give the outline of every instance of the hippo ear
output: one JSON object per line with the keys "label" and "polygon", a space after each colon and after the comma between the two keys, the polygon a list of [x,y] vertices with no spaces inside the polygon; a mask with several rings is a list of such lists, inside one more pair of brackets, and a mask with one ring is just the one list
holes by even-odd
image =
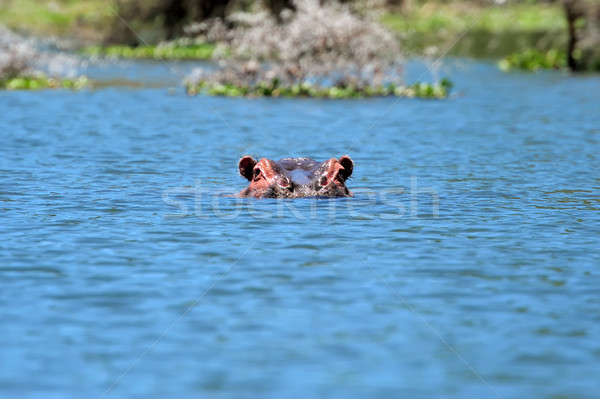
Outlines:
{"label": "hippo ear", "polygon": [[253,177],[253,169],[257,162],[256,160],[249,156],[245,156],[239,160],[239,171],[240,175],[246,178],[251,181]]}
{"label": "hippo ear", "polygon": [[339,158],[338,162],[343,166],[344,170],[342,170],[339,172],[344,174],[343,175],[344,180],[348,179],[351,175],[353,171],[353,162],[349,156],[343,156]]}

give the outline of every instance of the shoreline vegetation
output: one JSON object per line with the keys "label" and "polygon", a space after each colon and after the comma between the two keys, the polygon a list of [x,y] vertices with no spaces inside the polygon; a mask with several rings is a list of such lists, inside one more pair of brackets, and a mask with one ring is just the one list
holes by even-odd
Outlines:
{"label": "shoreline vegetation", "polygon": [[[22,36],[55,37],[50,46],[92,58],[129,59],[218,60],[220,71],[197,72],[186,79],[186,91],[191,94],[262,97],[267,96],[280,97],[358,98],[374,96],[391,96],[426,98],[447,98],[452,85],[448,79],[432,83],[421,82],[408,86],[396,77],[405,58],[424,57],[430,59],[448,55],[499,59],[498,65],[503,71],[522,70],[534,72],[541,69],[568,70],[600,70],[600,57],[595,42],[575,48],[574,37],[583,37],[597,27],[600,10],[591,0],[549,0],[542,2],[527,0],[510,0],[493,6],[487,1],[449,0],[394,0],[369,2],[357,0],[342,4],[309,0],[286,0],[262,2],[225,1],[229,8],[203,10],[189,9],[191,2],[182,2],[190,15],[169,26],[170,7],[179,1],[147,0],[107,0],[107,4],[93,0],[0,0],[0,28],[4,25]],[[30,67],[24,59],[49,52],[29,50],[29,55],[19,55],[4,68],[0,64],[0,89],[78,88],[91,87],[87,77],[70,77]],[[124,24],[112,10],[121,11],[138,34],[133,40],[131,32],[123,33]],[[189,20],[209,12],[222,17],[195,22]],[[9,58],[14,48],[5,39],[3,43]]]}
{"label": "shoreline vegetation", "polygon": [[[402,48],[411,53],[420,53],[429,47],[449,44],[470,28],[471,32],[450,53],[454,55],[484,57],[505,55],[532,47],[542,51],[550,50],[552,46],[565,44],[567,25],[561,5],[557,3],[515,2],[492,6],[488,2],[463,0],[443,1],[405,0],[402,7],[376,7],[375,19],[397,34]],[[106,28],[112,25],[117,18],[103,2],[92,0],[2,0],[0,10],[0,23],[18,33],[44,37],[48,36],[78,38],[78,43],[71,44],[94,54],[138,58],[153,58],[150,50],[142,50],[143,44],[112,43]],[[132,26],[146,42],[154,46],[166,40],[155,32],[160,24],[158,17],[156,21],[141,23],[135,21]],[[165,48],[179,49],[182,53],[172,52],[174,58],[195,58],[192,50],[195,45],[182,46],[166,44]],[[482,34],[489,43],[483,47],[476,36]],[[365,15],[365,8],[358,3],[355,10]],[[107,0],[108,4],[118,10],[118,1]],[[207,53],[199,52],[200,58],[205,58]],[[519,40],[510,40],[517,35],[521,36]],[[184,50],[189,48],[191,53],[183,54]]]}
{"label": "shoreline vegetation", "polygon": [[498,62],[498,65],[500,69],[506,72],[513,70],[519,70],[533,72],[540,70],[566,70],[568,69],[566,52],[554,49],[543,52],[533,49],[529,49],[524,51],[511,54],[505,57]]}
{"label": "shoreline vegetation", "polygon": [[[453,55],[480,58],[497,58],[516,52],[532,48],[543,51],[566,44],[566,24],[561,5],[556,3],[522,2],[512,2],[508,1],[504,4],[492,5],[488,2],[478,1],[416,1],[402,12],[398,11],[384,12],[380,20],[382,24],[396,32],[404,49],[410,52],[418,54],[431,47],[447,49],[451,48],[448,54]],[[464,34],[466,35],[455,43]]]}

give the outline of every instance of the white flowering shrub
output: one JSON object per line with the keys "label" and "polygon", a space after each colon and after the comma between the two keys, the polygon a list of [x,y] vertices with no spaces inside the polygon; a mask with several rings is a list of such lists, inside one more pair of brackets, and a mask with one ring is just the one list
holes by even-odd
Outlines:
{"label": "white flowering shrub", "polygon": [[[207,40],[217,43],[215,56],[219,61],[219,69],[195,69],[186,80],[189,92],[194,93],[199,91],[219,95],[269,95],[345,97],[353,97],[375,95],[412,95],[422,96],[445,97],[449,88],[447,82],[421,90],[421,85],[410,88],[403,87],[403,59],[401,50],[394,35],[375,22],[352,13],[347,6],[332,2],[321,5],[315,0],[297,0],[296,12],[284,11],[279,24],[267,11],[255,14],[241,13],[232,14],[226,21],[218,20],[189,27],[188,32],[203,31]],[[233,25],[233,29],[226,28]]]}
{"label": "white flowering shrub", "polygon": [[41,51],[37,42],[31,39],[26,39],[0,25],[0,88],[12,88],[16,89],[58,86],[79,86],[88,81],[84,78],[76,78],[78,71],[82,66],[83,61],[79,58],[61,52]]}

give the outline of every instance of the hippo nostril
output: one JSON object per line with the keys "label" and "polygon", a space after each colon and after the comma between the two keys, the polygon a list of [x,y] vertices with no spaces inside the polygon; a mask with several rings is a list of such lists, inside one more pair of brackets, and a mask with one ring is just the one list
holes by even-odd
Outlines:
{"label": "hippo nostril", "polygon": [[327,177],[326,176],[322,176],[319,181],[320,186],[322,186],[323,187],[328,185],[329,183],[329,181]]}
{"label": "hippo nostril", "polygon": [[290,179],[286,177],[283,177],[279,179],[277,183],[279,187],[289,189],[291,188],[291,183]]}

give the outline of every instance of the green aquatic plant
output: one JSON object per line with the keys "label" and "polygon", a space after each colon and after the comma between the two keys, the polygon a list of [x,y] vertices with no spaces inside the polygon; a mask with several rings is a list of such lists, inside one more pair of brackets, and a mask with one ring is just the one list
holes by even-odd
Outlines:
{"label": "green aquatic plant", "polygon": [[41,75],[29,76],[24,76],[9,78],[4,80],[0,80],[0,89],[15,90],[32,90],[58,88],[74,90],[79,90],[91,87],[91,82],[87,77],[83,76],[75,78],[55,78],[40,74]]}
{"label": "green aquatic plant", "polygon": [[565,52],[553,49],[546,52],[542,52],[532,49],[530,49],[525,51],[511,54],[500,61],[498,66],[504,71],[509,71],[515,69],[530,71],[536,71],[542,69],[556,69],[554,70],[565,69],[567,66],[567,58]]}
{"label": "green aquatic plant", "polygon": [[348,86],[342,85],[324,86],[314,85],[308,82],[285,85],[279,79],[275,78],[269,81],[261,81],[248,85],[237,85],[230,83],[221,83],[209,81],[199,81],[196,85],[187,85],[187,92],[191,95],[202,94],[231,97],[308,97],[319,98],[342,99],[391,96],[430,99],[442,99],[448,96],[453,84],[447,79],[443,79],[438,83],[433,84],[422,82],[407,86],[397,86],[393,84],[376,86]]}

